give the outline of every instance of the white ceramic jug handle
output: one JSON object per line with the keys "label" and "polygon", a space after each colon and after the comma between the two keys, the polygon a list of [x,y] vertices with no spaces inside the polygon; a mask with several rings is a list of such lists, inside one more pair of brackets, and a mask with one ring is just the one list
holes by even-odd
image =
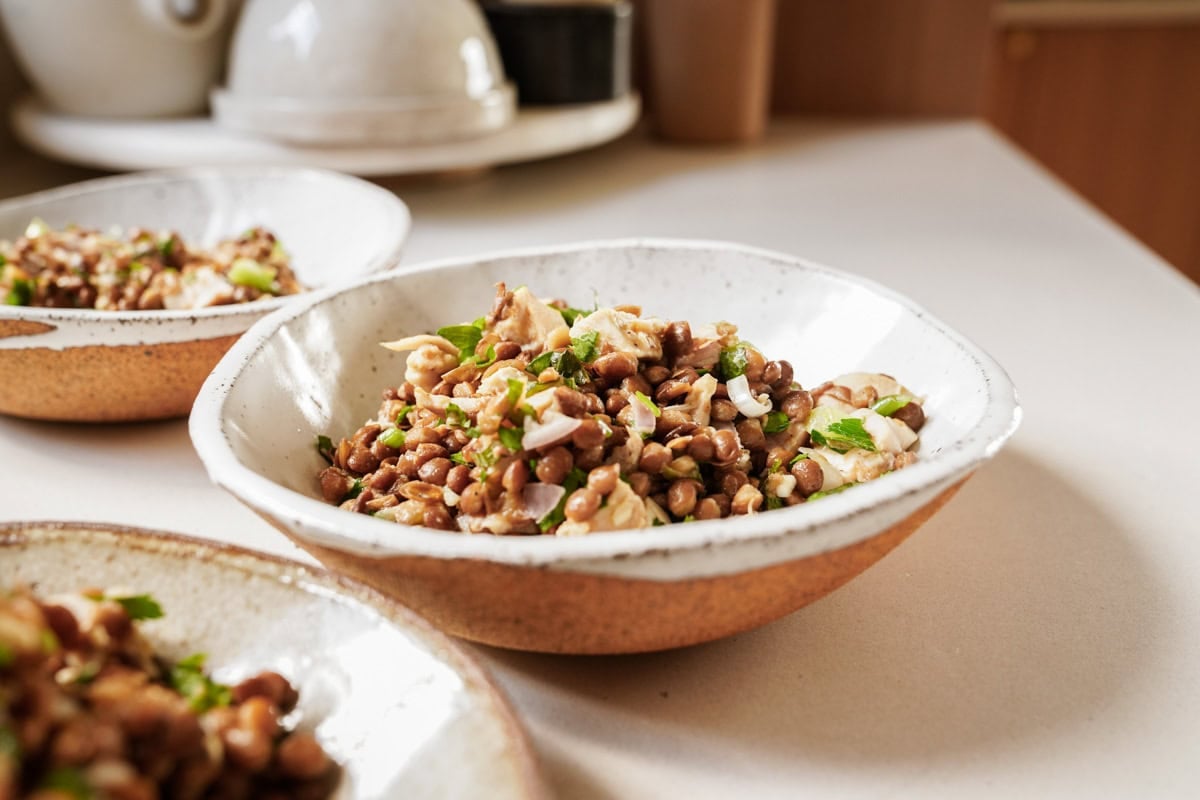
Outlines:
{"label": "white ceramic jug handle", "polygon": [[231,0],[138,0],[143,16],[159,27],[184,39],[191,40],[199,40],[209,37],[224,23],[231,10]]}

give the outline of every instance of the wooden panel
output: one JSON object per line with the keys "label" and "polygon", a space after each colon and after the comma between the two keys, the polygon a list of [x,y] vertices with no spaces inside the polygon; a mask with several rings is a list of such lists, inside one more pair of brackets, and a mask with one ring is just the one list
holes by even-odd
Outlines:
{"label": "wooden panel", "polygon": [[986,111],[993,123],[1081,193],[1176,266],[1200,282],[1200,24],[1167,27],[1010,29],[995,34],[997,60]]}
{"label": "wooden panel", "polygon": [[969,115],[981,113],[991,30],[992,0],[779,0],[773,97],[774,109],[786,113],[939,114]]}

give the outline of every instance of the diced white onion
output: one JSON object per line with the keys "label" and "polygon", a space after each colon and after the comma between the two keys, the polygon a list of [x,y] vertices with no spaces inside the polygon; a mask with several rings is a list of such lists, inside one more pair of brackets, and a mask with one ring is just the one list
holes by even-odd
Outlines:
{"label": "diced white onion", "polygon": [[656,428],[656,418],[653,412],[647,405],[636,398],[632,398],[629,404],[632,410],[633,421],[630,429],[637,434],[653,434]]}
{"label": "diced white onion", "polygon": [[797,482],[796,478],[790,474],[783,474],[776,482],[774,488],[775,495],[780,498],[788,498],[795,490]]}
{"label": "diced white onion", "polygon": [[460,499],[460,495],[455,492],[448,487],[443,487],[443,498],[446,505],[451,508],[456,507]]}
{"label": "diced white onion", "polygon": [[535,450],[559,444],[569,438],[580,425],[582,420],[557,413],[547,412],[545,421],[539,423],[535,421],[533,417],[527,417],[525,423],[525,432],[522,438],[522,448],[526,450]]}
{"label": "diced white onion", "polygon": [[764,394],[755,399],[750,390],[748,380],[744,374],[727,381],[727,387],[729,398],[737,408],[740,413],[749,418],[755,418],[765,415],[771,410],[772,406]]}
{"label": "diced white onion", "polygon": [[541,520],[555,508],[565,493],[564,487],[560,485],[537,482],[526,484],[522,494],[525,510],[530,519]]}

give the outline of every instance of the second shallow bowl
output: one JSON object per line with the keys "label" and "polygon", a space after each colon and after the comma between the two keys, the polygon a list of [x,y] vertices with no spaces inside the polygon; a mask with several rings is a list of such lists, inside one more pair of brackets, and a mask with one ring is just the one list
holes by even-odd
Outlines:
{"label": "second shallow bowl", "polygon": [[[55,229],[72,223],[105,231],[113,227],[175,230],[190,244],[210,245],[259,224],[274,232],[291,255],[299,282],[314,289],[359,277],[396,265],[411,224],[408,209],[393,193],[356,178],[311,168],[189,168],[98,179],[0,202],[0,239],[15,240],[35,216]],[[185,311],[101,311],[0,305],[0,408],[0,413],[39,419],[78,421],[128,421],[186,416],[203,380],[232,343],[258,319],[293,300],[295,296]]]}
{"label": "second shallow bowl", "polygon": [[[220,363],[202,390],[189,423],[192,440],[211,477],[324,563],[395,595],[449,633],[504,647],[560,653],[618,653],[670,648],[722,637],[769,622],[831,592],[882,557],[935,512],[979,465],[996,453],[1020,420],[1014,389],[1004,371],[978,348],[905,298],[864,279],[781,254],[729,244],[649,240],[577,245],[445,262],[360,282],[347,289],[305,299],[256,326]],[[313,446],[316,435],[347,436],[377,411],[381,390],[403,381],[404,358],[377,343],[476,318],[489,307],[498,280],[581,305],[641,304],[649,315],[698,322],[728,320],[770,357],[789,359],[804,386],[856,370],[888,372],[923,395],[928,422],[921,432],[920,462],[886,477],[814,503],[741,517],[566,538],[469,535],[403,526],[340,510],[321,501],[316,475],[325,466]]]}

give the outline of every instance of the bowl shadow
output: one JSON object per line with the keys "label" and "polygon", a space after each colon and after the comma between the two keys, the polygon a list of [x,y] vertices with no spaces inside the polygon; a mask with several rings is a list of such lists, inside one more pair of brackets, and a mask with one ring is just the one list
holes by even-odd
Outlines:
{"label": "bowl shadow", "polygon": [[[1158,585],[1130,530],[1104,515],[1083,493],[1028,454],[1012,447],[985,468],[927,526],[848,586],[776,623],[725,640],[676,651],[634,656],[562,657],[477,648],[516,700],[551,768],[564,760],[558,740],[585,737],[599,747],[658,755],[679,748],[679,758],[697,758],[685,742],[718,754],[721,742],[808,763],[880,765],[953,759],[995,743],[1048,736],[1086,721],[1138,679],[1139,667],[1153,656],[1165,590]],[[554,777],[584,796],[604,797],[594,781],[575,768]],[[1052,508],[1029,500],[1053,497]]]}

